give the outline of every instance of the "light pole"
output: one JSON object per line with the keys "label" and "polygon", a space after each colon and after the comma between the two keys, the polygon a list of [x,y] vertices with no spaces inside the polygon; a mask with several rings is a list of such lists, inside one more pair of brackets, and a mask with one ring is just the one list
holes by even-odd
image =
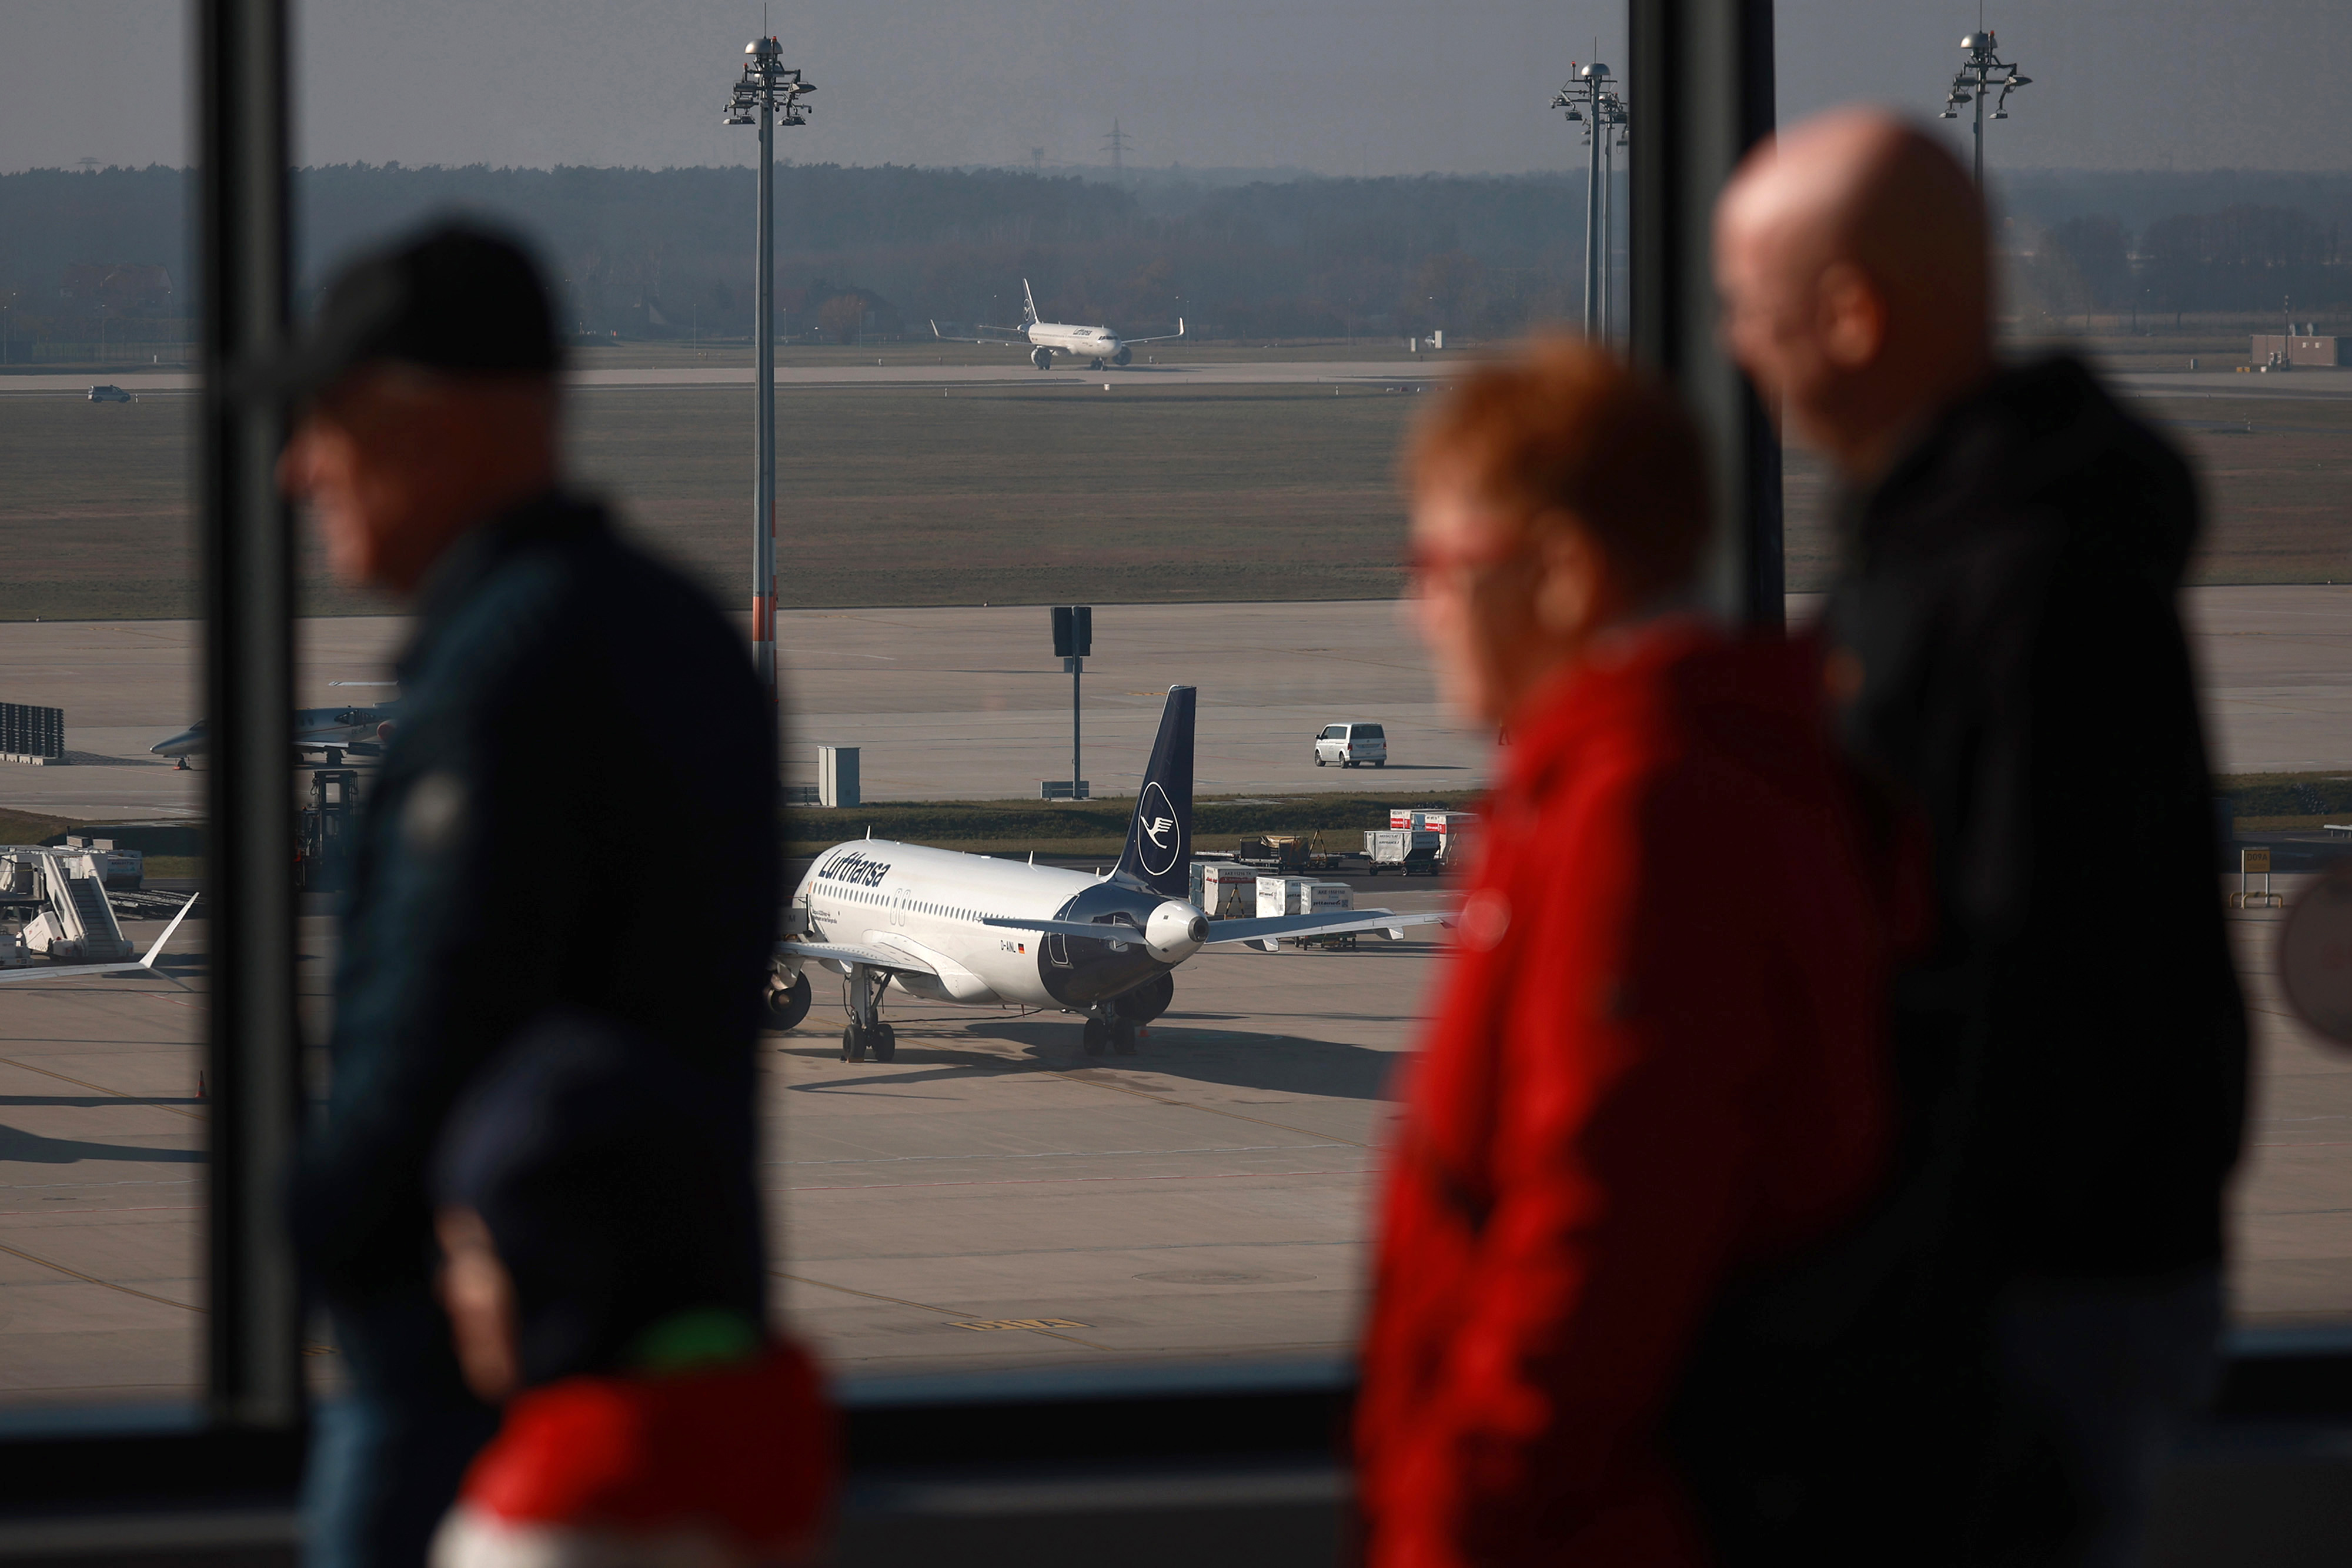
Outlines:
{"label": "light pole", "polygon": [[1939,118],[1955,120],[1959,104],[1974,103],[1974,141],[1973,170],[1976,185],[1981,190],[1984,179],[1985,94],[1996,84],[2000,91],[1992,119],[2007,120],[2006,100],[2011,92],[2031,82],[2031,78],[2019,74],[2015,66],[1997,58],[1998,45],[1993,32],[1981,28],[1962,38],[1961,47],[1968,51],[1968,59],[1955,76]]}
{"label": "light pole", "polygon": [[772,312],[773,274],[773,129],[781,110],[781,122],[789,127],[806,123],[799,99],[814,87],[803,81],[801,70],[781,67],[781,46],[774,37],[762,37],[746,46],[741,77],[734,86],[723,124],[758,126],[755,318],[755,451],[752,636],[757,676],[772,708],[778,698],[774,636],[775,612],[774,573],[774,401]]}
{"label": "light pole", "polygon": [[1602,192],[1604,140],[1610,133],[1612,93],[1610,68],[1597,62],[1577,69],[1568,84],[1557,94],[1551,107],[1562,110],[1567,122],[1583,124],[1587,131],[1588,174],[1583,294],[1583,326],[1587,338],[1596,337],[1603,325],[1605,220]]}
{"label": "light pole", "polygon": [[1613,151],[1625,143],[1627,117],[1622,96],[1613,91],[1601,95],[1600,114],[1593,129],[1595,135],[1602,139],[1601,189],[1601,241],[1600,250],[1601,267],[1601,337],[1606,340],[1614,341]]}

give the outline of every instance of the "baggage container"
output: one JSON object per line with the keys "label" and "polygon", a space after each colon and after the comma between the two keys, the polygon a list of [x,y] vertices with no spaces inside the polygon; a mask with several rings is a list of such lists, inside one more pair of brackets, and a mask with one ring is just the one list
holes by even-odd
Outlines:
{"label": "baggage container", "polygon": [[1191,900],[1212,920],[1251,917],[1255,912],[1258,874],[1254,869],[1232,862],[1194,862],[1191,869]]}
{"label": "baggage container", "polygon": [[1311,890],[1316,884],[1316,879],[1303,876],[1260,876],[1255,879],[1256,915],[1259,918],[1312,913]]}
{"label": "baggage container", "polygon": [[1370,874],[1379,874],[1391,868],[1403,874],[1437,874],[1443,843],[1439,834],[1425,829],[1402,830],[1368,830],[1364,835],[1364,853],[1370,862]]}

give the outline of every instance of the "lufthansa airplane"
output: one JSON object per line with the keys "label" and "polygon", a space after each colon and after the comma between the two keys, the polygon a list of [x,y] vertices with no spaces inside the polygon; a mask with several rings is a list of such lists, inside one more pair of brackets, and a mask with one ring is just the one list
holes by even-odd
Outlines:
{"label": "lufthansa airplane", "polygon": [[1253,941],[1271,950],[1284,938],[1381,930],[1400,940],[1405,927],[1443,922],[1440,913],[1396,914],[1381,909],[1213,921],[1188,899],[1196,689],[1171,686],[1122,855],[1107,876],[868,838],[837,845],[818,855],[793,896],[766,998],[772,1028],[792,1029],[810,1009],[812,965],[845,977],[849,1022],[843,1034],[842,1060],[894,1060],[896,1036],[880,1013],[887,989],[935,1001],[987,1007],[1015,1006],[1087,1014],[1082,1041],[1089,1055],[1134,1052],[1138,1030],[1163,1012],[1173,997],[1173,971],[1204,946]]}
{"label": "lufthansa airplane", "polygon": [[1177,339],[1185,334],[1181,317],[1175,334],[1144,338],[1123,338],[1108,327],[1041,322],[1028,280],[1024,279],[1024,321],[1021,328],[978,327],[977,331],[1000,337],[965,337],[943,333],[938,321],[931,322],[936,336],[943,340],[1013,344],[1026,342],[1030,347],[1030,358],[1039,370],[1050,369],[1055,354],[1087,359],[1089,369],[1101,370],[1108,364],[1125,368],[1131,361],[1131,348],[1136,345]]}

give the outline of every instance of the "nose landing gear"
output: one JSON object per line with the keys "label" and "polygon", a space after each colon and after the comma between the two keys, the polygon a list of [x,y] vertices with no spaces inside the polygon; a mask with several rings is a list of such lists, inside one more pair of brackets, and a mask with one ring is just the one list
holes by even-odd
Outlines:
{"label": "nose landing gear", "polygon": [[874,1061],[885,1062],[895,1061],[895,1030],[879,1018],[881,991],[887,983],[888,974],[863,965],[852,966],[849,982],[852,1019],[842,1035],[841,1060],[845,1061]]}

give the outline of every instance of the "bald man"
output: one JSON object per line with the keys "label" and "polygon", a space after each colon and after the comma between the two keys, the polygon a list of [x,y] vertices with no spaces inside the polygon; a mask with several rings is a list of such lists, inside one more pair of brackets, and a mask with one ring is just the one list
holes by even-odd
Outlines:
{"label": "bald man", "polygon": [[2065,356],[2005,368],[1992,353],[1986,216],[1967,174],[1925,133],[1878,114],[1842,112],[1798,126],[1748,159],[1717,212],[1717,271],[1727,342],[1794,439],[1824,455],[1846,491],[1843,569],[1824,614],[1829,682],[1853,753],[1909,791],[1929,825],[1936,859],[1939,939],[1892,991],[1897,1064],[1911,1111],[1907,1163],[1894,1198],[1936,1218],[1934,1270],[1955,1301],[1982,1300],[1987,1367],[2011,1402],[2054,1433],[2076,1520],[2063,1562],[2133,1563],[2154,1469],[2172,1432],[2211,1382],[2221,1321],[2222,1188],[2239,1154],[2246,1079],[2244,1019],[2220,914],[2209,767],[2176,597],[2199,525],[2196,492],[2183,459]]}

